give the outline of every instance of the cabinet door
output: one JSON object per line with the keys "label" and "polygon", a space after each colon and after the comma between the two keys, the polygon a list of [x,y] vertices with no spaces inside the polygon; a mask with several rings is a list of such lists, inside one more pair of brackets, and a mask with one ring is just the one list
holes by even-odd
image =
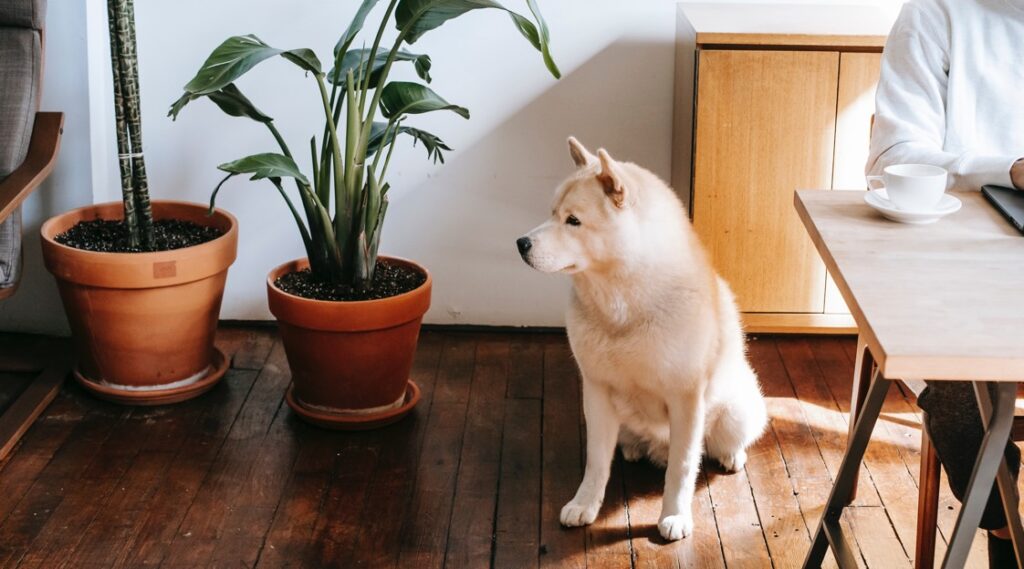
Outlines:
{"label": "cabinet door", "polygon": [[720,274],[732,285],[742,312],[822,313],[825,294],[826,270],[793,207],[795,189],[831,188],[839,65],[839,52],[731,50],[701,50],[698,60],[697,103],[694,172],[693,223]]}
{"label": "cabinet door", "polygon": [[[864,172],[869,153],[871,121],[875,106],[874,99],[880,71],[881,53],[850,53],[841,53],[840,63],[834,167],[832,190],[864,190],[866,186]],[[848,309],[833,280],[829,277],[826,284],[825,313],[849,313]]]}

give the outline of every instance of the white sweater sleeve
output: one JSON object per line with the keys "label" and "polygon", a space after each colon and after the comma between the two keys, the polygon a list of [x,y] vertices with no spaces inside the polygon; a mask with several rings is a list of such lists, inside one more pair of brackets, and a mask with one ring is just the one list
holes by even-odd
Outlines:
{"label": "white sweater sleeve", "polygon": [[950,31],[947,17],[908,2],[903,8],[891,31],[884,50],[880,80],[876,95],[876,111],[866,172],[879,175],[885,167],[893,164],[916,163],[937,165],[949,171],[949,188],[963,190],[978,190],[984,184],[1011,185],[1010,170],[1013,163],[1019,156],[983,155],[970,152],[958,153],[944,151],[946,101],[949,63],[948,48]]}

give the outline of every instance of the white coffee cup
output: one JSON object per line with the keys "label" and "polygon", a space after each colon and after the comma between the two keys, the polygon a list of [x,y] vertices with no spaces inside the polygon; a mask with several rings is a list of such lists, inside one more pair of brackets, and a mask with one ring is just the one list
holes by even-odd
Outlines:
{"label": "white coffee cup", "polygon": [[934,165],[916,164],[901,164],[885,167],[882,176],[867,176],[867,182],[870,189],[885,189],[889,200],[900,210],[911,212],[932,212],[945,194],[948,173],[942,168]]}

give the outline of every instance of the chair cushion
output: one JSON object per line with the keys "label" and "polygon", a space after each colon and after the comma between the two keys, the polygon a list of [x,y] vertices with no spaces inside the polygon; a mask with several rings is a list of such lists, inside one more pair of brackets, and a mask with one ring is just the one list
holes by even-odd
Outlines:
{"label": "chair cushion", "polygon": [[46,11],[46,0],[0,0],[0,26],[10,26],[28,28],[38,30],[42,29]]}
{"label": "chair cushion", "polygon": [[[0,26],[0,98],[0,180],[4,179],[24,162],[28,150],[36,112],[38,111],[42,56],[41,33],[36,28],[42,27],[43,0],[0,0],[0,21],[23,25],[25,27]],[[20,278],[22,241],[21,230],[21,208],[4,220],[0,220],[0,290],[15,286]]]}
{"label": "chair cushion", "polygon": [[30,29],[6,27],[0,27],[0,85],[4,85],[0,92],[0,179],[5,178],[23,162],[27,153],[35,116],[38,109],[38,91],[40,82],[41,56],[40,33]]}
{"label": "chair cushion", "polygon": [[0,223],[0,291],[16,285],[20,277],[21,267],[21,208],[19,207],[5,220]]}

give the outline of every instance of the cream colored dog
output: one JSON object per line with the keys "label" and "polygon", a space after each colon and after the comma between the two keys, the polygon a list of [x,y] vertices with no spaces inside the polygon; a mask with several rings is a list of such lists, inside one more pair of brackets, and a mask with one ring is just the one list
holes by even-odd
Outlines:
{"label": "cream colored dog", "polygon": [[666,540],[677,540],[693,533],[692,499],[703,450],[730,472],[744,468],[747,447],[762,434],[768,418],[757,379],[745,356],[745,341],[732,292],[710,265],[677,195],[655,175],[633,163],[617,162],[601,148],[596,157],[572,137],[568,147],[578,170],[557,189],[550,219],[516,242],[524,260],[539,271],[572,274],[574,287],[567,317],[568,337],[583,376],[583,403],[587,433],[586,473],[574,497],[561,511],[561,524],[571,527],[593,523],[601,506],[617,441],[628,461],[645,457],[667,468],[659,531]]}

